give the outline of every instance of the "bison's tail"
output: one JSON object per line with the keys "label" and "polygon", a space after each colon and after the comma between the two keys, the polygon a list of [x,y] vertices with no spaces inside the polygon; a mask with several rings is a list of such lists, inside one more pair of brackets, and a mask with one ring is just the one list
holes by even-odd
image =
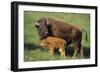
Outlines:
{"label": "bison's tail", "polygon": [[85,38],[86,42],[88,39],[87,32],[83,29],[82,28],[83,33],[84,31],[86,35]]}

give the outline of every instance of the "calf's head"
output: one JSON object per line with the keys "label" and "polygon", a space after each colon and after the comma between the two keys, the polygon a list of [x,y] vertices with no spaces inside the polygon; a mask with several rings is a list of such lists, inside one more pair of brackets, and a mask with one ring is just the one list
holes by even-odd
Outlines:
{"label": "calf's head", "polygon": [[40,46],[43,47],[47,47],[47,43],[46,39],[44,39],[40,41]]}

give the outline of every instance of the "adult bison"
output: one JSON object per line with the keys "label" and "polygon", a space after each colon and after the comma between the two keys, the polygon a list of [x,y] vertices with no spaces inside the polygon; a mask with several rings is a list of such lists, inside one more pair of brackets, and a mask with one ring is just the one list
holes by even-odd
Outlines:
{"label": "adult bison", "polygon": [[[61,38],[65,40],[66,40],[66,45],[71,44],[72,43],[74,48],[74,52],[72,57],[75,58],[78,53],[79,50],[80,52],[81,57],[83,57],[83,49],[81,44],[82,36],[82,31],[84,31],[80,29],[75,26],[69,24],[62,21],[51,18],[45,17],[43,17],[38,20],[37,21],[36,27],[37,27],[40,37],[41,41],[43,39],[45,39],[49,36]],[[86,39],[87,37],[87,32],[86,34]]]}

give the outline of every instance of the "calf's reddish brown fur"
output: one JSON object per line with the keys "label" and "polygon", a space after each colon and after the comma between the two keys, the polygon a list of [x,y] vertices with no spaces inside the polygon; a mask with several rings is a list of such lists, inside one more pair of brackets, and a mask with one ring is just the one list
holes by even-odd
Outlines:
{"label": "calf's reddish brown fur", "polygon": [[40,46],[44,47],[48,47],[49,51],[52,55],[54,54],[54,50],[58,48],[59,48],[59,52],[61,53],[61,57],[65,58],[65,47],[66,41],[60,38],[52,37],[48,37],[45,39],[41,40],[40,45]]}

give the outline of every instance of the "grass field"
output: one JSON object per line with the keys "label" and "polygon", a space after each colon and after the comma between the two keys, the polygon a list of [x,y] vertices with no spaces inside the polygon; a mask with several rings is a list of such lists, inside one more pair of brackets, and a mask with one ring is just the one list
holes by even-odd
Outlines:
{"label": "grass field", "polygon": [[[35,24],[37,20],[41,17],[47,16],[45,17],[51,17],[56,19],[63,20],[64,22],[72,24],[83,29],[87,31],[88,35],[88,40],[86,43],[85,39],[85,35],[83,32],[82,41],[82,45],[84,49],[84,53],[85,57],[83,58],[89,58],[90,56],[90,15],[88,14],[71,13],[59,13],[49,12],[51,13],[47,12],[36,12],[28,11],[24,11],[24,61],[28,62],[29,61],[37,61],[52,60],[60,60],[64,59],[60,57],[60,54],[57,50],[54,56],[51,56],[48,51],[48,49],[43,49],[43,48],[39,46],[39,37],[37,29],[35,28]],[[67,58],[68,60],[72,59],[71,56],[72,56],[73,48],[70,44],[67,48],[66,46]],[[78,54],[77,59],[80,59],[80,55],[79,56]]]}

